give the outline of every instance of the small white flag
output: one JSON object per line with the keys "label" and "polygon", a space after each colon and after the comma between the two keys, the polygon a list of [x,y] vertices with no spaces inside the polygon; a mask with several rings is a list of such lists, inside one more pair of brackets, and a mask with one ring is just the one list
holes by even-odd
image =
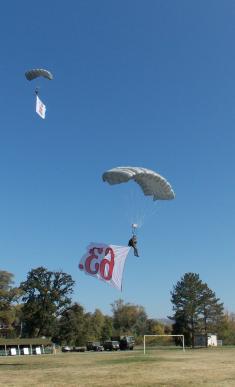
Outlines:
{"label": "small white flag", "polygon": [[37,113],[41,118],[45,119],[46,111],[46,107],[43,103],[39,98],[40,97],[36,96],[36,111]]}

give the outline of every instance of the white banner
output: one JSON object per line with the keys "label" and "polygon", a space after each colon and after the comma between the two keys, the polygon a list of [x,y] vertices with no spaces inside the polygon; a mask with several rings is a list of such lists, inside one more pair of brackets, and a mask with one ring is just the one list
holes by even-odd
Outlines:
{"label": "white banner", "polygon": [[40,97],[36,96],[36,109],[37,115],[38,113],[40,117],[44,119],[45,119],[46,110],[46,106],[43,103],[39,98]]}
{"label": "white banner", "polygon": [[126,259],[130,249],[130,247],[122,246],[109,245],[102,243],[92,243],[87,247],[87,251],[81,259],[78,268],[87,274],[97,278],[106,282],[120,290],[122,290],[122,281],[123,271]]}

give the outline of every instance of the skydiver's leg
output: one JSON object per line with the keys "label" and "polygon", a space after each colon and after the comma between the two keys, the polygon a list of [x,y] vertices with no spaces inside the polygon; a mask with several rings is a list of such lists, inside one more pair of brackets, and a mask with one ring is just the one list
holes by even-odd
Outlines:
{"label": "skydiver's leg", "polygon": [[138,251],[136,247],[133,247],[134,251],[134,255],[137,257],[139,257]]}

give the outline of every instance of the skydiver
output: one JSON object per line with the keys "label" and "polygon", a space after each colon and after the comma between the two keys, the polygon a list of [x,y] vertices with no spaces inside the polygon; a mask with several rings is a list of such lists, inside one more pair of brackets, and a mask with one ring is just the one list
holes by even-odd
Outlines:
{"label": "skydiver", "polygon": [[133,234],[133,235],[129,241],[128,244],[128,246],[132,247],[134,251],[134,255],[137,257],[139,257],[138,251],[136,246],[137,244],[137,239],[135,234]]}

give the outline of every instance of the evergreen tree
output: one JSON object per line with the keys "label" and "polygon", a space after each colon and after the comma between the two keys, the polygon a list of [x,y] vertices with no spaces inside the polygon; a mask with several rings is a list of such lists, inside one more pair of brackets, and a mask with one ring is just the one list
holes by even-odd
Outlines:
{"label": "evergreen tree", "polygon": [[217,332],[219,328],[219,326],[222,322],[223,316],[223,303],[218,302],[220,301],[212,290],[208,288],[207,284],[204,284],[204,288],[202,292],[201,302],[201,306],[200,310],[201,314],[201,319],[200,323],[201,327],[201,331],[206,335],[206,337],[209,332]]}
{"label": "evergreen tree", "polygon": [[174,315],[170,318],[174,320],[173,329],[173,334],[184,334],[186,345],[192,345],[194,348],[194,342],[195,334],[199,333],[207,335],[209,328],[214,330],[223,314],[223,305],[215,295],[213,291],[209,289],[207,284],[201,281],[198,274],[194,273],[186,273],[177,284],[173,287],[173,291],[171,293],[171,300],[173,307]]}

